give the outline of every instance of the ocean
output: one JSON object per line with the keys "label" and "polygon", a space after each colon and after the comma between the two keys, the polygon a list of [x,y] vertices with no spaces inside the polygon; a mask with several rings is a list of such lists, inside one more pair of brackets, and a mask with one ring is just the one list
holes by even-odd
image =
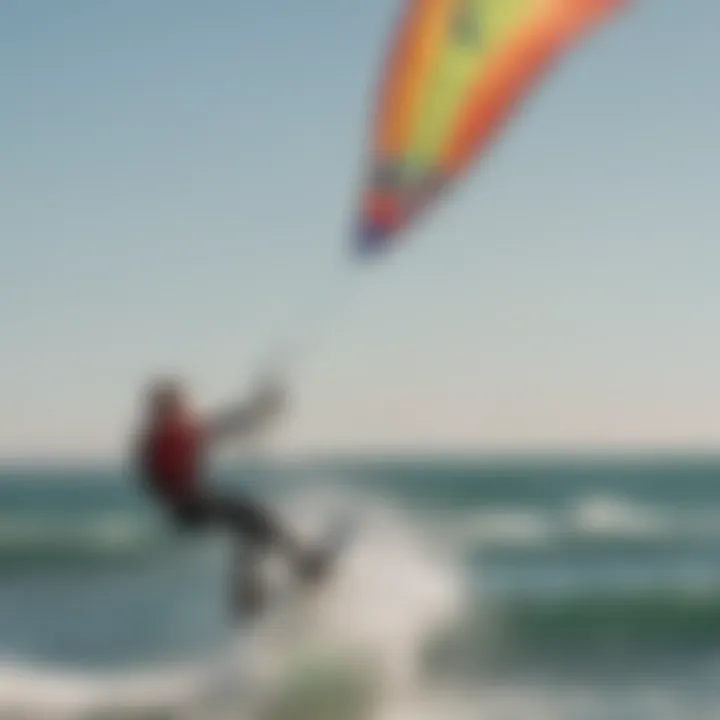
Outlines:
{"label": "ocean", "polygon": [[0,718],[239,718],[337,720],[367,718],[507,720],[707,720],[720,718],[720,459],[709,457],[555,457],[317,460],[262,463],[218,471],[216,483],[229,492],[235,487],[265,500],[302,532],[315,533],[336,511],[352,512],[358,530],[330,585],[317,598],[282,602],[258,624],[229,618],[228,578],[237,550],[224,534],[178,536],[124,472],[115,470],[7,467],[0,472]]}

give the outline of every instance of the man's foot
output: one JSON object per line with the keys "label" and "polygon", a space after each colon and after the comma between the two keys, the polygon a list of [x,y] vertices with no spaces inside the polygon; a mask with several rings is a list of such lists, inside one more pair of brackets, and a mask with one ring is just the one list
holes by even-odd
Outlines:
{"label": "man's foot", "polygon": [[267,604],[267,591],[261,570],[259,558],[252,557],[246,560],[246,564],[236,576],[233,584],[231,602],[233,615],[237,617],[252,617],[261,613]]}
{"label": "man's foot", "polygon": [[253,617],[258,615],[262,612],[266,605],[266,593],[260,582],[248,582],[235,589],[232,608],[233,614],[237,617]]}
{"label": "man's foot", "polygon": [[315,548],[314,549],[302,551],[295,559],[295,571],[299,578],[304,582],[312,584],[319,583],[325,578],[329,571],[332,558],[332,554],[328,548]]}

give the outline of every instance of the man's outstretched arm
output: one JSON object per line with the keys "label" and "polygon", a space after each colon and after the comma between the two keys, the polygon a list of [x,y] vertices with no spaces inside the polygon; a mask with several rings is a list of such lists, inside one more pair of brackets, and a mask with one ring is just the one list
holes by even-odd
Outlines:
{"label": "man's outstretched arm", "polygon": [[277,384],[269,384],[262,387],[250,399],[220,411],[210,418],[208,424],[208,431],[212,441],[219,442],[233,439],[240,440],[259,432],[276,420],[286,407],[286,391]]}

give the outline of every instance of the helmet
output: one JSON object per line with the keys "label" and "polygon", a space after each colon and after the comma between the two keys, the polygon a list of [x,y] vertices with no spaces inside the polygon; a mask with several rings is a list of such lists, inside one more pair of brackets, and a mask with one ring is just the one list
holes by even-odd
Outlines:
{"label": "helmet", "polygon": [[186,391],[184,385],[180,379],[175,377],[160,377],[151,382],[146,392],[147,403],[150,409],[154,412],[162,412],[174,408],[183,402]]}

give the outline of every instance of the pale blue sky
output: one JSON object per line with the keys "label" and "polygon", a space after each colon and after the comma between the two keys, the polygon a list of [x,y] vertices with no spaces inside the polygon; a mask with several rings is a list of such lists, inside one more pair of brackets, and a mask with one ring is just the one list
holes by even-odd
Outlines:
{"label": "pale blue sky", "polygon": [[[168,367],[186,372],[206,402],[243,388],[263,353],[312,299],[333,305],[348,276],[347,247],[370,100],[396,4],[386,0],[249,2],[234,0],[5,0],[0,15],[0,456],[115,453],[122,445],[140,384],[149,373]],[[591,39],[551,76],[472,178],[387,261],[358,273],[354,301],[297,374],[296,409],[277,440],[287,448],[452,447],[715,444],[720,434],[720,214],[717,169],[720,165],[719,4],[710,0],[647,0]]]}

